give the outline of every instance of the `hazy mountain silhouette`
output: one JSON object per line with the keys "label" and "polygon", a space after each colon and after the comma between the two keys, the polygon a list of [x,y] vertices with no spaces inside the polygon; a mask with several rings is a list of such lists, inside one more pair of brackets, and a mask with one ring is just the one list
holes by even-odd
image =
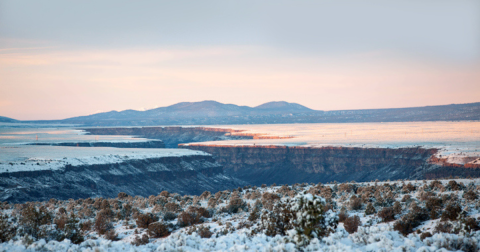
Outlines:
{"label": "hazy mountain silhouette", "polygon": [[[480,103],[458,104],[404,108],[323,111],[311,109],[296,103],[290,103],[283,101],[270,102],[254,107],[225,104],[214,101],[202,101],[200,102],[183,102],[168,106],[142,111],[133,110],[113,111],[53,121],[29,121],[39,123],[60,123],[79,124],[87,126],[137,126],[160,125],[205,125],[228,124],[306,123],[373,122],[396,122],[419,121],[444,121],[467,120],[480,120]],[[16,120],[0,116],[0,120]]]}

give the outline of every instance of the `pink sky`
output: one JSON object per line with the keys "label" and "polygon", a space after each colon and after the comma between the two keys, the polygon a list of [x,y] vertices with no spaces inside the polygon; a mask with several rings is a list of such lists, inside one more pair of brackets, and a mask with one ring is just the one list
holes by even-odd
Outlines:
{"label": "pink sky", "polygon": [[171,105],[177,102],[210,100],[241,105],[256,106],[269,101],[282,101],[295,102],[317,110],[331,110],[404,107],[480,102],[480,2],[475,0],[439,1],[367,0],[361,3],[355,0],[327,1],[226,1],[216,0],[192,1],[187,5],[174,1],[145,1],[140,4],[132,1],[61,1],[5,0],[0,2],[0,115],[24,120],[45,119],[60,119],[111,110],[146,109]]}
{"label": "pink sky", "polygon": [[96,50],[15,49],[4,50],[0,59],[0,115],[21,119],[59,119],[110,110],[145,109],[169,105],[183,101],[215,100],[225,103],[254,106],[270,101],[282,100],[299,103],[314,109],[327,110],[404,107],[476,102],[480,101],[480,69],[478,64],[444,64],[433,62],[403,59],[397,55],[379,52],[331,58],[294,57],[260,47],[235,47],[203,48]]}

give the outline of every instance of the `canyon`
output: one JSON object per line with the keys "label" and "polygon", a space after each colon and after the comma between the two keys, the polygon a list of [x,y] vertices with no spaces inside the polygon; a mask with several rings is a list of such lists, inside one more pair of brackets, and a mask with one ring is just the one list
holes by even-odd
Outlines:
{"label": "canyon", "polygon": [[165,190],[182,194],[192,194],[197,195],[207,190],[214,192],[246,185],[244,182],[224,174],[222,166],[209,155],[186,155],[175,157],[167,157],[127,160],[117,163],[95,164],[75,165],[67,164],[60,169],[52,170],[21,171],[0,173],[0,201],[19,203],[29,201],[48,200],[52,198],[61,199],[99,197],[116,197],[119,192],[124,192],[130,195],[139,195],[144,196],[155,195]]}

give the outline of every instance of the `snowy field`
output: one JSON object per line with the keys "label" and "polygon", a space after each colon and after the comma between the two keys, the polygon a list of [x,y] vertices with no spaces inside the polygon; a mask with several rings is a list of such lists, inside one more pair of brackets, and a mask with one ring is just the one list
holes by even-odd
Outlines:
{"label": "snowy field", "polygon": [[182,196],[165,192],[146,198],[119,194],[117,199],[82,199],[78,200],[38,202],[14,205],[4,204],[0,205],[4,215],[0,220],[0,239],[5,242],[0,244],[0,251],[478,251],[480,206],[479,199],[480,179],[458,179],[435,181],[403,181],[332,184],[248,187],[214,193],[205,192],[200,196]]}
{"label": "snowy field", "polygon": [[398,122],[393,123],[335,123],[313,124],[281,124],[237,125],[208,126],[220,128],[229,128],[246,131],[239,133],[256,133],[274,136],[286,137],[290,136],[294,138],[278,139],[229,140],[225,141],[204,142],[199,144],[226,145],[280,145],[313,147],[336,146],[342,147],[389,148],[414,147],[435,148],[440,149],[439,155],[451,157],[451,163],[464,163],[465,157],[480,157],[480,122]]}
{"label": "snowy field", "polygon": [[103,164],[116,163],[131,160],[139,160],[151,158],[156,158],[176,156],[199,155],[211,155],[203,152],[184,149],[166,149],[162,148],[158,149],[119,148],[105,147],[94,147],[96,148],[82,147],[32,146],[0,146],[0,173],[25,171],[48,170],[55,170],[62,169],[67,165],[77,166],[84,165]]}

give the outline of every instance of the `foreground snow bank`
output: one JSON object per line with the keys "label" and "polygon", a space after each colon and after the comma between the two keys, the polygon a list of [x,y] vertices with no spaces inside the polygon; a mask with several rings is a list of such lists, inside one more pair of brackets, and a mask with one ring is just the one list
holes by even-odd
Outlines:
{"label": "foreground snow bank", "polygon": [[[68,239],[61,242],[53,241],[46,243],[43,239],[29,244],[26,239],[0,244],[0,251],[93,251],[110,251],[114,252],[121,251],[192,251],[276,251],[293,252],[299,249],[291,242],[289,237],[283,237],[279,236],[271,237],[261,234],[251,236],[246,232],[241,230],[223,236],[205,239],[194,233],[190,235],[177,232],[168,237],[149,244],[138,246],[120,241],[111,241],[100,238],[96,240],[88,240],[78,245],[72,244]],[[387,225],[383,226],[360,227],[358,232],[349,235],[343,228],[338,228],[336,232],[321,240],[313,239],[304,251],[420,251],[428,252],[433,251],[451,251],[464,250],[466,245],[472,245],[478,248],[478,240],[480,236],[480,231],[469,237],[443,233],[432,236],[421,241],[418,235],[414,234],[404,237]]]}

